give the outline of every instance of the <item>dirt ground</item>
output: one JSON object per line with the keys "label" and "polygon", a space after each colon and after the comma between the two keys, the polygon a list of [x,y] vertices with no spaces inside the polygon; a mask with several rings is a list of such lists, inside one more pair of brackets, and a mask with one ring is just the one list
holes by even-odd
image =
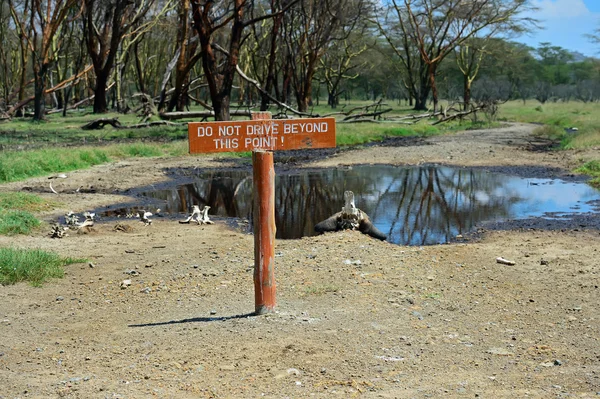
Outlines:
{"label": "dirt ground", "polygon": [[[277,312],[264,316],[253,316],[253,238],[221,223],[206,226],[188,225],[156,218],[150,227],[128,220],[133,232],[114,231],[115,223],[97,223],[93,233],[51,240],[46,229],[30,236],[0,237],[0,246],[49,249],[65,256],[89,259],[89,263],[68,266],[66,276],[35,288],[24,283],[0,287],[0,398],[332,398],[429,398],[452,397],[508,398],[591,398],[600,396],[600,233],[592,229],[494,231],[465,243],[418,247],[405,247],[375,240],[354,231],[276,242]],[[407,164],[436,163],[518,170],[526,165],[553,176],[565,175],[583,160],[598,158],[598,150],[557,152],[547,151],[546,143],[531,136],[533,126],[512,124],[500,129],[468,132],[416,141],[390,141],[383,145],[344,151],[296,167],[328,167],[360,163]],[[229,160],[206,155],[177,158],[128,160],[73,173],[53,185],[59,194],[50,193],[46,177],[0,186],[0,190],[32,190],[64,205],[41,218],[49,221],[69,210],[78,212],[133,199],[124,194],[126,189],[168,180],[170,167],[224,168]],[[496,263],[498,256],[516,261],[514,267]],[[119,285],[127,278],[133,283],[124,290]]]}

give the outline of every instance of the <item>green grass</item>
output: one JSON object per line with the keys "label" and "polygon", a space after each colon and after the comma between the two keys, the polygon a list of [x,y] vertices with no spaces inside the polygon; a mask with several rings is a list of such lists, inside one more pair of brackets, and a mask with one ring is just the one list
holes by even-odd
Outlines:
{"label": "green grass", "polygon": [[355,145],[378,141],[391,137],[408,136],[427,136],[441,133],[440,129],[425,123],[414,124],[409,127],[391,122],[383,124],[337,124],[336,129],[336,141],[338,146]]}
{"label": "green grass", "polygon": [[112,144],[100,148],[84,147],[71,147],[53,148],[24,151],[8,151],[0,152],[0,183],[23,180],[32,177],[44,176],[56,173],[62,173],[80,169],[85,169],[100,164],[109,162],[116,158],[171,156],[187,154],[187,143],[178,142],[170,143],[150,143]]}
{"label": "green grass", "polygon": [[6,235],[29,234],[34,229],[40,226],[41,222],[29,212],[17,210],[6,210],[0,209],[0,235]]}
{"label": "green grass", "polygon": [[28,234],[42,224],[31,212],[37,212],[47,210],[53,208],[57,204],[46,201],[40,197],[32,194],[24,193],[6,192],[8,193],[0,193],[0,235],[5,235]]}
{"label": "green grass", "polygon": [[5,193],[0,193],[0,209],[4,209],[19,210],[31,212],[38,212],[50,209],[57,205],[44,199],[39,196],[33,194],[17,192],[7,192]]}
{"label": "green grass", "polygon": [[587,162],[576,170],[576,172],[581,173],[592,176],[591,184],[597,187],[600,187],[600,160],[595,160]]}
{"label": "green grass", "polygon": [[103,150],[95,149],[91,150],[87,149],[61,148],[49,148],[40,150],[26,151],[7,151],[0,153],[0,182],[8,182],[26,179],[30,177],[41,176],[59,172],[66,172],[74,170],[87,168],[91,166],[108,162],[110,159]]}
{"label": "green grass", "polygon": [[70,264],[86,262],[82,259],[62,258],[56,254],[35,249],[31,250],[7,248],[0,248],[0,284],[5,285],[14,284],[25,280],[34,286],[39,286],[49,278],[60,278],[64,276],[64,272],[63,267]]}
{"label": "green grass", "polygon": [[[541,104],[536,101],[530,100],[524,104],[520,101],[512,101],[502,105],[500,109],[500,118],[503,120],[520,122],[537,123],[553,127],[547,131],[552,134],[550,138],[558,139],[561,143],[560,147],[564,149],[582,149],[600,146],[600,103],[562,102]],[[563,129],[574,127],[579,128],[576,134],[567,135]]]}
{"label": "green grass", "polygon": [[162,126],[138,129],[116,129],[108,125],[100,130],[83,130],[80,126],[99,118],[118,118],[122,125],[131,125],[139,122],[140,118],[133,114],[121,114],[113,112],[100,115],[96,115],[88,111],[83,112],[69,112],[65,118],[60,114],[47,115],[46,121],[34,122],[28,118],[24,119],[16,118],[12,121],[0,123],[0,144],[8,146],[33,146],[38,147],[48,144],[56,145],[73,144],[84,145],[92,143],[104,142],[116,140],[135,140],[147,137],[168,140],[184,139],[187,135],[187,126],[184,124],[180,126]]}

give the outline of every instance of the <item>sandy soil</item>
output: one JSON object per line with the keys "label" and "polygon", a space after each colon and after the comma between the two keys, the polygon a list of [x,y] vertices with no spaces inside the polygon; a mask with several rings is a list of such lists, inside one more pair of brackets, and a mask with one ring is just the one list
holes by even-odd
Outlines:
{"label": "sandy soil", "polygon": [[[175,221],[156,219],[150,228],[130,220],[131,232],[114,231],[114,223],[97,223],[93,233],[51,240],[46,229],[30,236],[0,237],[0,246],[48,249],[65,256],[88,258],[89,263],[68,266],[65,278],[50,281],[40,289],[24,284],[0,287],[0,398],[301,398],[305,397],[424,398],[453,397],[511,398],[591,398],[600,396],[600,235],[598,230],[566,228],[562,231],[524,230],[487,232],[480,239],[463,243],[422,247],[403,247],[375,240],[354,231],[276,242],[276,276],[278,284],[278,305],[274,314],[254,316],[252,273],[253,238],[221,223],[207,226],[181,225]],[[413,164],[434,163],[520,170],[555,176],[568,175],[573,166],[598,156],[597,152],[546,152],[546,143],[531,136],[532,125],[511,125],[491,131],[474,131],[423,140],[392,140],[381,145],[336,153],[296,167],[326,167],[359,163]],[[131,201],[125,190],[170,179],[170,167],[222,168],[235,161],[209,156],[179,158],[129,160],[74,173],[52,185],[60,194],[50,193],[46,177],[2,186],[0,190],[32,190],[64,204],[50,214],[40,216],[49,221],[68,210],[80,212],[120,201]],[[513,267],[496,263],[498,255],[517,262]],[[130,278],[132,285],[121,290],[120,282]]]}

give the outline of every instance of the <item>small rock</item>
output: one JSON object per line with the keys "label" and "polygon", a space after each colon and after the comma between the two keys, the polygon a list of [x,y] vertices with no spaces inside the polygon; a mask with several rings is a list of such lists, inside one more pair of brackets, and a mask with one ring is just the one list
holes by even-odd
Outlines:
{"label": "small rock", "polygon": [[132,281],[128,279],[125,280],[124,280],[120,283],[120,287],[121,289],[125,289],[131,285],[132,283]]}
{"label": "small rock", "polygon": [[491,348],[487,350],[486,353],[501,356],[513,356],[514,354],[506,349],[502,348]]}
{"label": "small rock", "polygon": [[153,290],[149,287],[147,287],[143,288],[140,292],[145,293],[146,293],[146,294],[151,292]]}
{"label": "small rock", "polygon": [[553,363],[556,366],[560,366],[562,365],[562,361],[558,360],[560,359],[555,359]]}
{"label": "small rock", "polygon": [[292,375],[292,374],[297,376],[300,375],[300,371],[298,369],[294,368],[290,368],[286,370],[288,375]]}
{"label": "small rock", "polygon": [[415,311],[414,312],[413,310],[412,315],[416,317],[420,320],[423,320],[424,318],[419,312]]}
{"label": "small rock", "polygon": [[217,313],[217,311],[215,310],[211,310],[210,313],[210,315],[216,315]]}
{"label": "small rock", "polygon": [[353,261],[349,259],[346,259],[344,262],[344,264],[349,265],[360,265],[363,263],[359,260],[355,260]]}
{"label": "small rock", "polygon": [[90,262],[89,262],[88,266],[91,268],[94,268],[95,267],[94,263]]}
{"label": "small rock", "polygon": [[64,299],[64,297],[62,296],[58,296],[56,299],[56,301],[63,301]]}
{"label": "small rock", "polygon": [[545,260],[546,259],[541,259],[540,261],[540,265],[549,265],[549,261]]}

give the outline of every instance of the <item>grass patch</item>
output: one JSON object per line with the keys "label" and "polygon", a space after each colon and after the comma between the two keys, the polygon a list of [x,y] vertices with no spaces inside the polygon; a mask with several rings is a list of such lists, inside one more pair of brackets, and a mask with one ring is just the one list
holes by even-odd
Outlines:
{"label": "grass patch", "polygon": [[564,137],[564,129],[554,125],[540,125],[533,130],[533,134],[536,136],[543,137],[554,140],[558,140]]}
{"label": "grass patch", "polygon": [[0,248],[0,284],[5,285],[14,284],[25,280],[34,286],[39,286],[49,278],[62,278],[64,275],[63,267],[69,264],[85,262],[83,259],[63,258],[56,254],[39,250],[30,250],[7,248]]}
{"label": "grass patch", "polygon": [[161,150],[158,145],[154,144],[135,143],[133,144],[123,144],[118,146],[113,154],[118,156],[122,158],[133,157],[156,157],[164,155],[164,151]]}
{"label": "grass patch", "polygon": [[[535,123],[539,123],[549,127],[546,132],[561,140],[561,149],[579,149],[595,147],[600,145],[600,103],[567,102],[547,103],[543,105],[536,101],[529,101],[525,103],[521,101],[512,101],[500,106],[501,119],[509,121]],[[564,129],[575,127],[579,130],[574,134],[566,134]]]}
{"label": "grass patch", "polygon": [[393,137],[428,136],[440,133],[440,129],[425,123],[414,124],[409,127],[405,125],[395,124],[391,122],[373,125],[369,124],[338,124],[336,134],[336,142],[338,146],[366,144],[365,143],[381,141],[386,138]]}
{"label": "grass patch", "polygon": [[0,193],[0,209],[4,209],[19,210],[31,212],[38,212],[51,209],[58,204],[47,201],[39,196],[33,194],[17,192],[8,192],[6,193]]}
{"label": "grass patch", "polygon": [[52,148],[40,150],[20,151],[10,151],[0,152],[0,183],[22,180],[32,177],[44,176],[56,173],[62,173],[80,169],[85,169],[97,165],[109,162],[114,158],[173,156],[187,154],[187,142],[174,142],[172,143],[151,143],[113,144],[100,148],[80,147],[58,148]]}
{"label": "grass patch", "polygon": [[59,172],[66,172],[74,170],[87,168],[91,166],[104,163],[110,160],[104,151],[96,149],[94,150],[79,150],[71,148],[57,148],[55,149],[50,149],[27,151],[9,151],[0,153],[0,183],[21,180],[31,177],[41,176]]}
{"label": "grass patch", "polygon": [[41,222],[29,212],[17,210],[6,210],[0,209],[0,235],[6,235],[29,234],[34,229],[40,226]]}
{"label": "grass patch", "polygon": [[600,161],[597,160],[587,162],[576,170],[576,172],[592,176],[591,184],[597,187],[600,187]]}
{"label": "grass patch", "polygon": [[50,209],[57,204],[48,202],[36,195],[24,193],[7,192],[9,193],[0,193],[0,235],[5,235],[28,234],[34,229],[40,226],[41,222],[30,212],[37,212]]}
{"label": "grass patch", "polygon": [[172,140],[187,138],[187,126],[184,124],[180,126],[162,126],[139,129],[115,129],[108,126],[101,130],[84,130],[80,127],[100,117],[111,118],[118,118],[122,125],[131,125],[139,122],[140,118],[134,114],[123,114],[112,112],[100,115],[94,115],[90,109],[86,111],[69,112],[65,118],[60,114],[47,115],[45,121],[35,122],[28,118],[15,118],[11,121],[0,124],[0,143],[10,147],[16,145],[49,144],[57,145],[72,144],[84,145],[89,143],[128,139],[136,139],[146,137],[151,137]]}

